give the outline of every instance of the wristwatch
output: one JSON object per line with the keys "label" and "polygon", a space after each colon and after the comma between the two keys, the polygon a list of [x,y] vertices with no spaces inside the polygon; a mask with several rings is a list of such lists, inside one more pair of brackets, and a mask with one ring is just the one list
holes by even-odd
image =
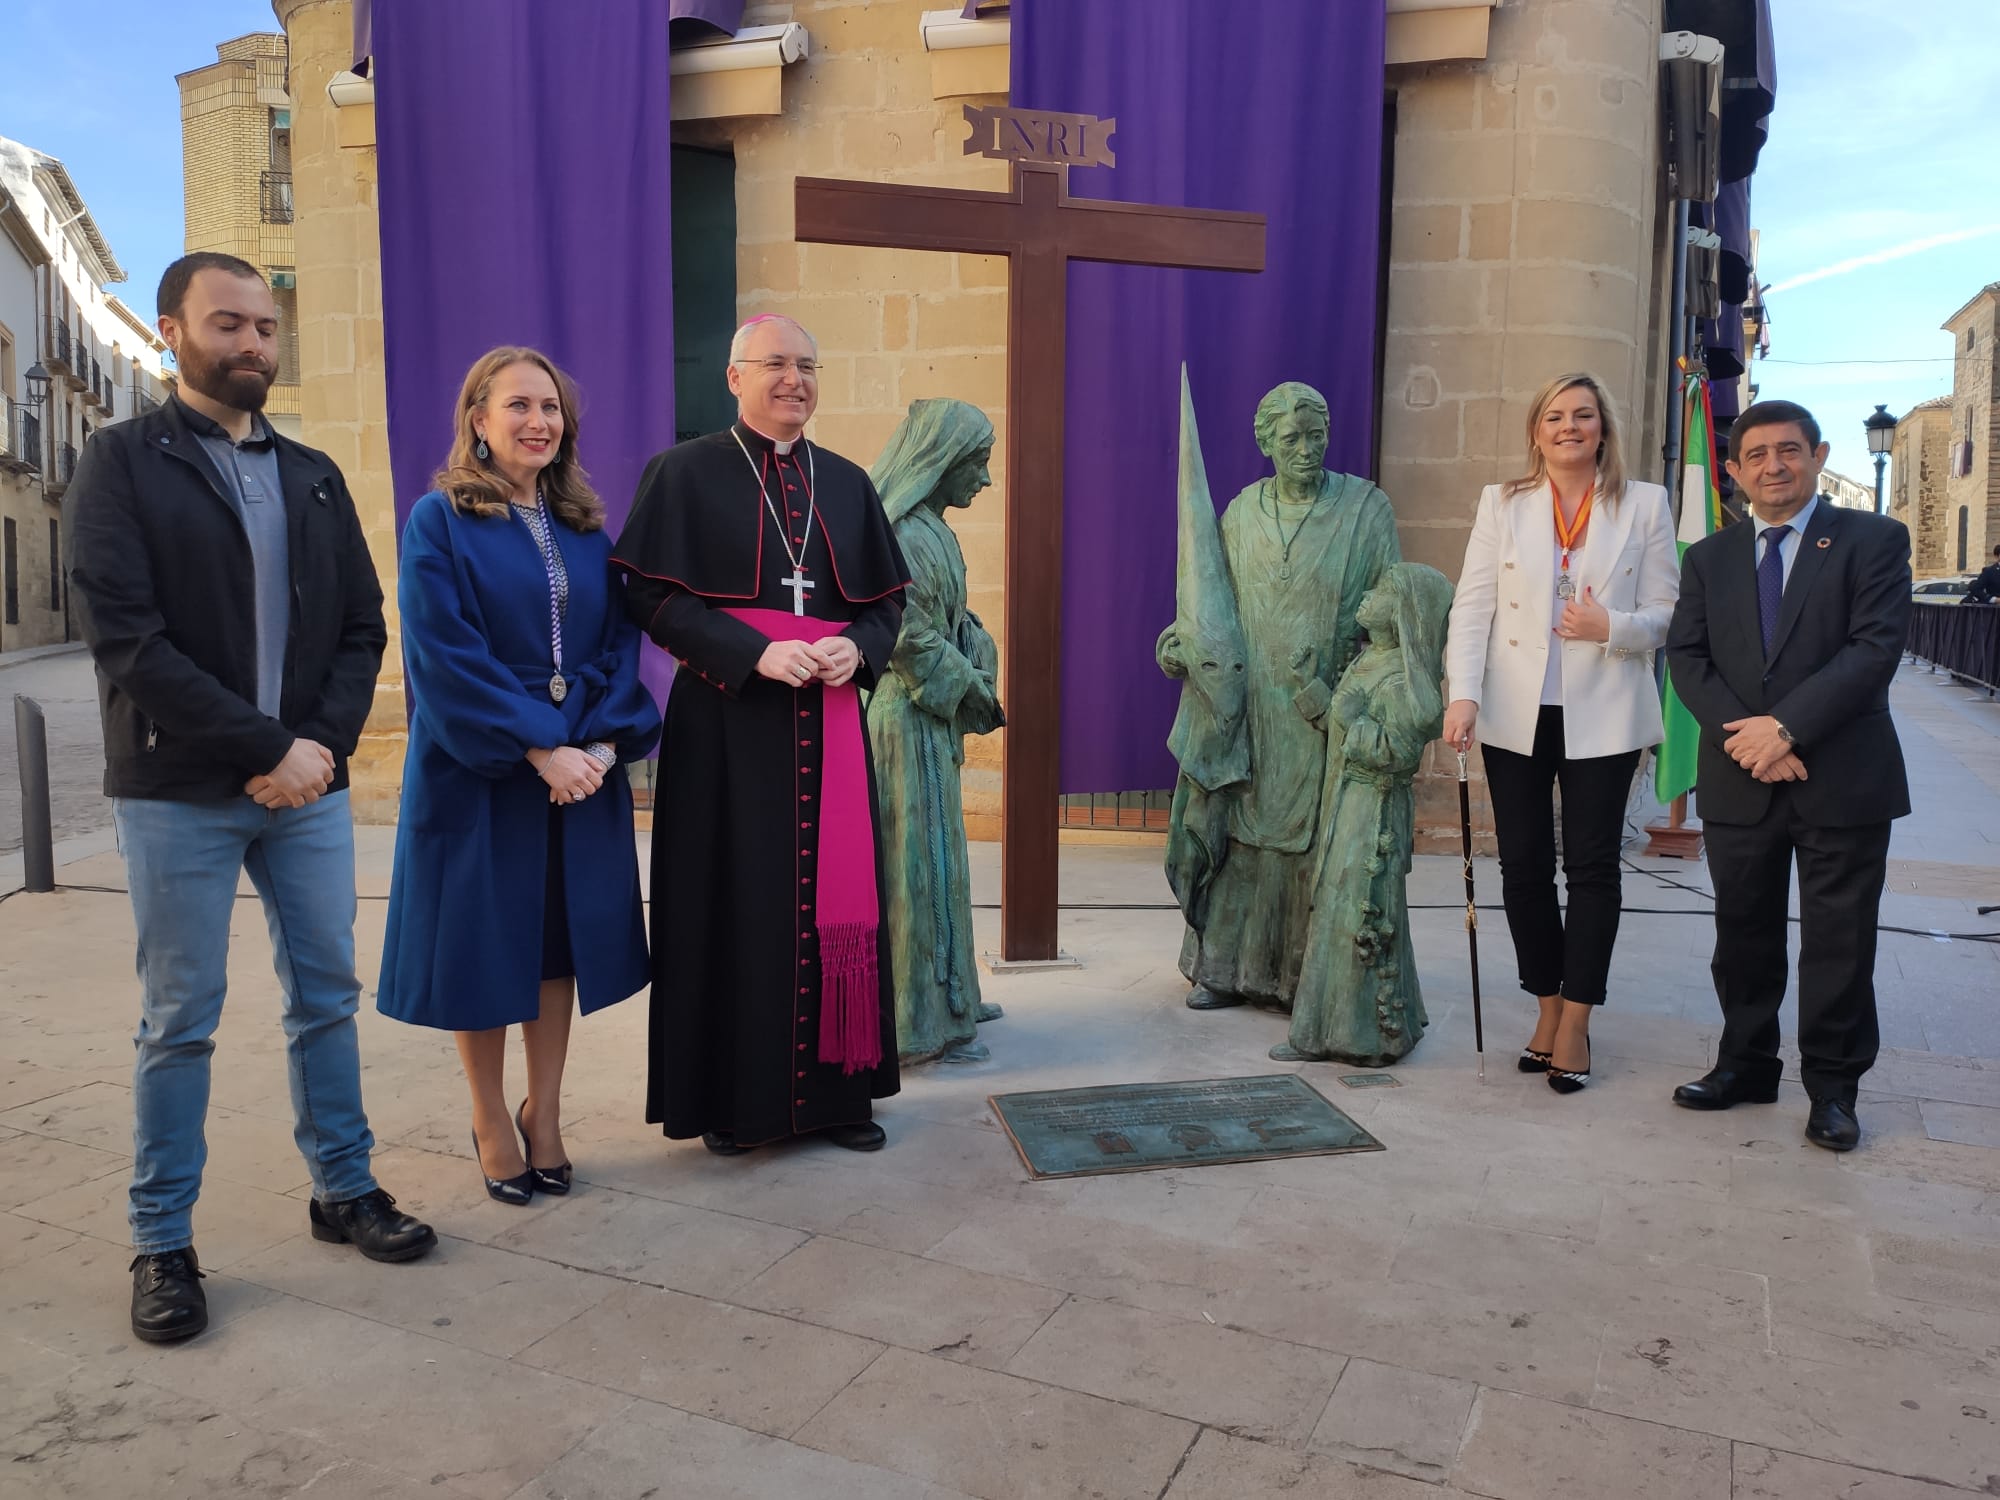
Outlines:
{"label": "wristwatch", "polygon": [[1781,740],[1789,746],[1796,744],[1793,734],[1783,723],[1773,720],[1776,725],[1777,732]]}

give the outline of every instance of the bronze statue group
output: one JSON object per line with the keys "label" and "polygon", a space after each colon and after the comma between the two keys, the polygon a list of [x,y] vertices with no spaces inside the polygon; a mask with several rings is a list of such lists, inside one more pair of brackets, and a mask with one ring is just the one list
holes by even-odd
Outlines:
{"label": "bronze statue group", "polygon": [[[988,486],[993,425],[963,401],[917,401],[870,473],[804,437],[817,400],[818,348],[795,321],[762,316],[736,331],[726,372],[739,420],[654,458],[615,542],[584,464],[576,389],[535,349],[494,348],[464,376],[444,464],[403,525],[397,590],[410,721],[377,1005],[392,1018],[451,1032],[469,1088],[471,1144],[488,1195],[511,1206],[571,1190],[561,1108],[572,1021],[651,988],[646,1119],[725,1157],[808,1133],[860,1152],[885,1144],[871,1102],[898,1092],[901,1064],[986,1057],[959,778],[965,737],[1001,727],[995,642],[967,605],[966,566],[945,517]],[[1326,473],[1327,406],[1305,385],[1281,384],[1257,407],[1256,438],[1275,466],[1215,517],[1184,385],[1177,615],[1157,645],[1161,669],[1183,682],[1168,876],[1188,918],[1182,961],[1197,1009],[1253,1002],[1290,1012],[1278,1058],[1388,1065],[1426,1029],[1404,894],[1415,828],[1412,781],[1434,739],[1483,744],[1522,984],[1542,1005],[1521,1061],[1563,1092],[1582,1087],[1618,917],[1617,844],[1634,765],[1661,728],[1650,662],[1665,641],[1682,696],[1704,726],[1700,794],[1718,895],[1716,979],[1726,1022],[1719,1067],[1676,1097],[1701,1109],[1776,1097],[1778,1004],[1785,990],[1785,872],[1798,857],[1804,931],[1800,1034],[1815,1140],[1852,1147],[1854,1085],[1874,1056],[1873,931],[1890,819],[1908,810],[1885,700],[1907,606],[1907,539],[1894,523],[1806,508],[1825,449],[1802,410],[1768,402],[1739,418],[1732,467],[1758,518],[1718,534],[1676,567],[1664,490],[1623,478],[1615,416],[1594,380],[1568,375],[1548,386],[1529,417],[1530,473],[1482,495],[1460,587],[1400,556],[1390,501],[1366,480]],[[161,408],[94,434],[63,504],[70,596],[99,673],[107,771],[139,940],[131,1326],[142,1340],[180,1341],[208,1324],[192,1224],[235,885],[247,871],[264,906],[280,987],[298,1145],[311,1173],[310,1233],[390,1263],[423,1256],[437,1237],[375,1182],[356,1035],[355,877],[347,769],[373,705],[387,633],[374,562],[341,473],[260,415],[276,370],[277,310],[261,275],[235,257],[201,252],[168,268],[158,304],[181,384]],[[654,798],[649,935],[627,767],[662,747],[667,761]],[[645,637],[676,660],[663,718],[639,674]],[[1569,910],[1556,909],[1551,788],[1560,783]],[[521,1031],[526,1091],[506,1093],[507,1031]]]}

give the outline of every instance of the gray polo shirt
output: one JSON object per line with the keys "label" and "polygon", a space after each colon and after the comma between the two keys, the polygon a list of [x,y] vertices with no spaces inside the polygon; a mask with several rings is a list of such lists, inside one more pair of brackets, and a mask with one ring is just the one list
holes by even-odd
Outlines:
{"label": "gray polo shirt", "polygon": [[290,624],[290,587],[287,514],[274,437],[260,413],[253,418],[253,433],[240,444],[233,441],[221,426],[177,399],[184,420],[214,464],[246,530],[252,552],[254,573],[258,710],[273,718],[279,718]]}

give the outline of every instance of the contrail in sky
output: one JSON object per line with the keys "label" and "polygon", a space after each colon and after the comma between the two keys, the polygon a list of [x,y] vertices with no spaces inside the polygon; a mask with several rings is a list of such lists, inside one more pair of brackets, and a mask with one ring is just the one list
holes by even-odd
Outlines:
{"label": "contrail in sky", "polygon": [[2000,233],[2000,222],[1924,237],[1846,260],[1790,278],[1769,288],[1770,294],[1784,292],[1859,269],[1895,260],[1934,249]]}

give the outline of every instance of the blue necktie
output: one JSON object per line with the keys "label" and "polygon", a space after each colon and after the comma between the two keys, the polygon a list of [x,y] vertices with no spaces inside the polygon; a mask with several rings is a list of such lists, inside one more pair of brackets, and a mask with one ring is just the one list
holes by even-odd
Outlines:
{"label": "blue necktie", "polygon": [[1762,537],[1767,546],[1759,563],[1757,578],[1759,616],[1763,647],[1768,659],[1776,632],[1784,587],[1784,572],[1782,543],[1792,530],[1787,524],[1767,528]]}

